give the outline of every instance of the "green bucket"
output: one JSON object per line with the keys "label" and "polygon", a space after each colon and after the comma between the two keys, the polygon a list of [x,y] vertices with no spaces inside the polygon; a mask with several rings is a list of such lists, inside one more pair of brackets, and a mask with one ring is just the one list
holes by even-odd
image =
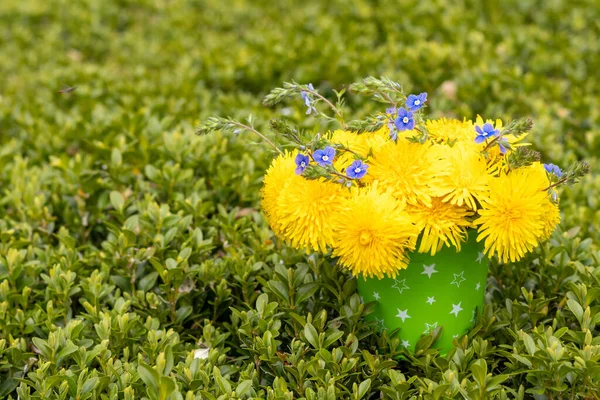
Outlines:
{"label": "green bucket", "polygon": [[414,252],[410,254],[410,262],[407,269],[400,271],[395,279],[357,278],[358,291],[364,303],[375,302],[374,312],[366,317],[367,320],[376,321],[381,331],[400,328],[399,336],[402,346],[412,351],[420,337],[431,332],[436,328],[442,326],[443,330],[440,338],[433,346],[445,353],[452,349],[453,338],[460,336],[470,329],[474,322],[478,312],[483,309],[488,268],[488,260],[483,254],[483,243],[476,243],[476,232],[470,232],[468,241],[461,246],[461,251],[457,253],[455,248],[445,247],[433,256]]}

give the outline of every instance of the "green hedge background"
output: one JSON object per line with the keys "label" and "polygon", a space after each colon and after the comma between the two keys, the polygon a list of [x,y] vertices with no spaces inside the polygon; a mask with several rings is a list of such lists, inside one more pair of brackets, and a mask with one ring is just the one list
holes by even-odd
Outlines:
{"label": "green hedge background", "polygon": [[[0,4],[0,366],[0,398],[41,399],[259,399],[443,399],[600,399],[600,255],[599,246],[600,62],[600,8],[595,0],[324,1],[210,0],[3,0]],[[246,134],[194,135],[194,127],[207,116],[256,117],[257,127],[268,133],[267,119],[281,114],[297,122],[326,129],[325,121],[306,120],[301,99],[274,110],[261,106],[262,96],[283,81],[311,82],[325,94],[370,75],[400,80],[408,92],[429,92],[429,116],[512,118],[532,116],[536,122],[530,139],[547,161],[563,166],[577,160],[588,160],[593,171],[576,187],[561,192],[562,223],[551,239],[520,263],[504,265],[491,261],[485,312],[470,333],[456,340],[456,350],[443,357],[430,347],[433,337],[424,337],[417,352],[399,359],[396,343],[362,318],[371,308],[360,303],[355,281],[325,258],[309,257],[276,241],[259,210],[260,180],[272,154]],[[374,105],[350,95],[346,111],[358,118],[373,110]],[[72,93],[58,93],[65,86],[78,86]]]}

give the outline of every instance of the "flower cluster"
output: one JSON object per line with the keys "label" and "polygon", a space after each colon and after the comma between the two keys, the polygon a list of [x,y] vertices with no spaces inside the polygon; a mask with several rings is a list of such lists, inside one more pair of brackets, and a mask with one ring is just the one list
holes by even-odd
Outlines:
{"label": "flower cluster", "polygon": [[262,194],[264,212],[275,234],[294,248],[333,254],[343,266],[366,277],[396,276],[398,271],[408,266],[410,251],[434,254],[444,247],[453,247],[459,252],[468,235],[477,234],[477,241],[483,241],[485,254],[498,257],[502,262],[516,262],[550,236],[560,219],[557,188],[561,184],[573,184],[590,168],[583,162],[563,171],[554,164],[540,164],[538,153],[528,149],[522,141],[533,125],[528,118],[503,124],[500,120],[485,120],[478,116],[475,121],[451,119],[428,119],[423,116],[427,93],[405,96],[398,83],[370,78],[350,88],[390,104],[385,110],[363,121],[344,123],[342,110],[321,96],[312,86],[289,84],[267,96],[265,103],[273,104],[285,96],[300,95],[308,107],[315,107],[310,98],[318,98],[326,102],[340,119],[342,129],[306,138],[296,129],[279,120],[271,123],[295,145],[296,150],[281,152],[266,172]]}

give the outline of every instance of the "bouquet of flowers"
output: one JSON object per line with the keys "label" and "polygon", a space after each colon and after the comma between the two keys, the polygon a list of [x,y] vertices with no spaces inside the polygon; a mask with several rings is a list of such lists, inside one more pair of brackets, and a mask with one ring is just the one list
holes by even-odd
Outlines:
{"label": "bouquet of flowers", "polygon": [[[340,128],[311,134],[283,119],[271,119],[271,128],[277,135],[277,144],[254,128],[252,120],[244,123],[232,119],[210,118],[198,128],[198,133],[206,133],[217,130],[250,130],[272,146],[277,153],[265,175],[262,191],[262,208],[275,235],[294,248],[331,255],[358,279],[358,292],[365,301],[375,301],[374,312],[369,316],[381,329],[400,328],[400,338],[405,348],[412,347],[423,333],[435,333],[438,347],[449,350],[453,339],[470,327],[483,304],[488,263],[481,264],[485,255],[507,262],[517,261],[549,237],[560,220],[558,188],[578,181],[590,168],[585,162],[578,162],[564,170],[553,164],[541,164],[539,154],[531,149],[525,140],[532,127],[531,119],[518,119],[504,124],[501,120],[427,119],[424,114],[427,101],[427,93],[405,95],[400,85],[388,79],[371,77],[349,87],[352,92],[368,96],[385,104],[380,111],[364,119],[346,122],[344,114],[344,91],[335,92],[337,100],[334,104],[309,84],[286,83],[266,96],[264,105],[273,105],[289,97],[301,98],[307,108],[306,113],[337,123]],[[319,104],[325,104],[333,117],[319,110]],[[443,325],[449,334],[439,332]]]}
{"label": "bouquet of flowers", "polygon": [[339,121],[340,129],[313,135],[304,133],[284,120],[272,120],[271,125],[283,140],[280,147],[253,128],[252,121],[247,125],[230,119],[212,118],[199,127],[198,132],[205,133],[219,129],[250,130],[262,137],[279,153],[266,172],[262,194],[264,212],[274,233],[294,248],[331,254],[355,275],[380,278],[385,275],[393,277],[408,265],[410,251],[434,254],[447,245],[460,251],[470,229],[477,229],[477,241],[483,241],[487,256],[497,255],[502,262],[518,260],[548,238],[560,220],[557,186],[573,183],[589,169],[586,163],[576,163],[565,171],[553,164],[541,164],[539,153],[529,149],[523,141],[532,127],[531,119],[521,119],[505,124],[500,120],[489,120],[427,119],[424,114],[427,100],[427,93],[405,95],[400,85],[387,79],[366,78],[362,83],[350,85],[350,91],[371,96],[376,100],[387,104],[382,111],[363,120],[345,123],[343,112],[343,93],[335,92],[339,100],[334,105],[310,85],[287,83],[271,92],[263,103],[273,105],[288,97],[296,95],[305,102],[307,113],[333,119],[316,108],[319,103],[325,103]]}

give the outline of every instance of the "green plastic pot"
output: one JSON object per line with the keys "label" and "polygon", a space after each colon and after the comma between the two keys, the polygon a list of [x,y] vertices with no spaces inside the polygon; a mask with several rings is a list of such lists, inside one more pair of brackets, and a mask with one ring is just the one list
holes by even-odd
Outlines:
{"label": "green plastic pot", "polygon": [[462,335],[471,328],[479,311],[483,309],[488,268],[488,260],[483,254],[483,244],[476,242],[476,232],[469,232],[469,238],[458,253],[454,247],[445,247],[433,256],[429,254],[411,253],[408,268],[399,272],[396,278],[357,278],[358,291],[364,303],[375,302],[374,312],[365,318],[377,322],[380,330],[392,330],[400,327],[399,335],[401,346],[413,351],[417,342],[423,334],[428,334],[441,325],[443,329],[440,339],[432,346],[445,353],[452,349],[453,338]]}

